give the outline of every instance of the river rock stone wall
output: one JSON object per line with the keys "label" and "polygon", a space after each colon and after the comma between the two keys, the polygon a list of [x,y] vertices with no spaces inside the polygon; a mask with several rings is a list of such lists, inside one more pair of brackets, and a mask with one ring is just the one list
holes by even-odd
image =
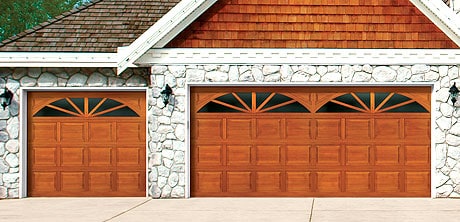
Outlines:
{"label": "river rock stone wall", "polygon": [[[186,196],[188,171],[184,158],[188,156],[186,144],[187,129],[186,124],[186,101],[187,83],[246,83],[316,83],[320,82],[341,84],[352,83],[397,83],[401,85],[412,83],[422,83],[433,84],[433,95],[435,102],[431,112],[435,119],[433,133],[435,156],[431,157],[435,163],[434,185],[437,197],[460,197],[460,124],[457,120],[460,116],[460,109],[452,106],[449,102],[449,89],[452,84],[459,81],[459,68],[455,66],[439,66],[418,64],[409,66],[339,65],[335,66],[305,65],[187,65],[155,66],[151,67],[152,98],[149,102],[149,117],[148,121],[149,133],[149,151],[148,166],[149,194],[155,198],[182,198]],[[160,96],[160,91],[165,84],[169,84],[173,88],[174,94],[172,104],[164,108]]]}
{"label": "river rock stone wall", "polygon": [[19,192],[20,167],[19,156],[19,126],[20,122],[19,113],[19,106],[20,102],[19,91],[20,87],[127,87],[148,86],[149,74],[149,69],[128,69],[117,77],[115,69],[110,68],[0,68],[0,94],[5,86],[14,93],[13,101],[11,105],[3,111],[0,107],[0,199],[7,198],[19,198]]}

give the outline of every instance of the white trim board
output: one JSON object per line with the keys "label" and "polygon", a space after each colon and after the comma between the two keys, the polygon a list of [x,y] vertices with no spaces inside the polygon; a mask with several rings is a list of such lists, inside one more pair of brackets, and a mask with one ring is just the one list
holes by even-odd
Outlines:
{"label": "white trim board", "polygon": [[87,53],[65,52],[0,52],[0,67],[116,67],[116,63],[117,53]]}
{"label": "white trim board", "polygon": [[135,62],[140,65],[171,64],[296,64],[329,65],[359,64],[382,65],[406,65],[421,64],[444,65],[455,65],[460,64],[460,49],[312,49],[270,49],[262,48],[258,49],[250,48],[169,48],[165,49],[151,49]]}

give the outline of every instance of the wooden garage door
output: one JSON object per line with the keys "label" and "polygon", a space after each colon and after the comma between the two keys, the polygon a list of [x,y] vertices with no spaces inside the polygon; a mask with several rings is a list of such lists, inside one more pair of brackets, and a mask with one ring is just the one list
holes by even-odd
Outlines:
{"label": "wooden garage door", "polygon": [[28,97],[28,196],[145,196],[145,145],[145,92],[29,92]]}
{"label": "wooden garage door", "polygon": [[430,87],[424,87],[371,87],[289,87],[284,88],[238,87],[230,88],[200,87],[191,89],[191,196],[323,196],[396,197],[415,196],[430,197]]}

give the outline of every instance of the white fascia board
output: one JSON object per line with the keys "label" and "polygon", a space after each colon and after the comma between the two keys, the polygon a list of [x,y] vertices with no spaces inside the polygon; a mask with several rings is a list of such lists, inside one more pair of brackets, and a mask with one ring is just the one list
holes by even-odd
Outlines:
{"label": "white fascia board", "polygon": [[64,52],[0,52],[0,67],[116,67],[117,63],[117,53],[86,53]]}
{"label": "white fascia board", "polygon": [[454,42],[460,47],[460,22],[458,21],[460,18],[454,11],[441,0],[410,0],[415,6],[441,30]]}
{"label": "white fascia board", "polygon": [[117,69],[118,74],[122,72],[128,67],[133,65],[135,61],[151,48],[162,48],[177,35],[217,1],[218,0],[182,0],[166,14],[152,26],[130,45],[124,49],[119,50],[119,55]]}
{"label": "white fascia board", "polygon": [[151,49],[136,61],[143,66],[161,64],[169,64],[173,65],[186,64],[301,64],[324,65],[366,64],[377,65],[411,65],[416,64],[449,65],[455,65],[460,64],[460,49],[318,49],[314,48],[306,49],[267,49],[263,48],[259,49],[249,48],[221,48],[217,49],[213,48],[170,48],[166,49]]}

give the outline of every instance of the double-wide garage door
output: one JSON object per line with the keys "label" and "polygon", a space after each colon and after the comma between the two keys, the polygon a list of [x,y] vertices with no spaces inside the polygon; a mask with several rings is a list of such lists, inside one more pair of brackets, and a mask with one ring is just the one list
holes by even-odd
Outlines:
{"label": "double-wide garage door", "polygon": [[28,97],[28,196],[145,196],[145,127],[145,92],[29,92]]}
{"label": "double-wide garage door", "polygon": [[224,87],[199,87],[191,89],[191,196],[358,196],[363,197],[430,196],[430,87],[287,87]]}

